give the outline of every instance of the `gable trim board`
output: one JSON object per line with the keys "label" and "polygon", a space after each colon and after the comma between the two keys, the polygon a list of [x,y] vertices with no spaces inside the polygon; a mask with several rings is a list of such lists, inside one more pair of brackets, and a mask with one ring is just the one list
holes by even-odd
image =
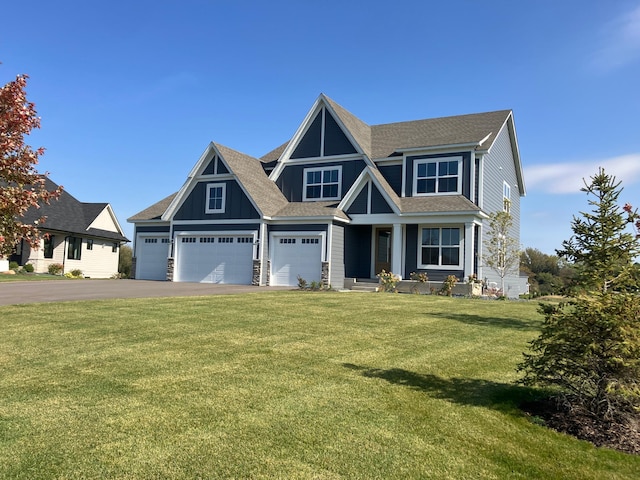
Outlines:
{"label": "gable trim board", "polygon": [[[367,272],[375,276],[375,228],[386,228],[391,234],[392,272],[404,278],[419,267],[438,277],[454,271],[440,265],[426,264],[418,256],[425,239],[419,237],[424,226],[456,225],[461,236],[459,265],[453,270],[459,275],[490,276],[481,263],[489,214],[497,210],[495,197],[503,195],[504,181],[512,187],[512,210],[519,215],[519,201],[526,194],[512,111],[508,110],[370,126],[321,93],[306,114],[290,140],[258,159],[211,141],[194,166],[181,190],[128,219],[141,234],[148,223],[160,219],[169,230],[173,243],[174,280],[225,281],[234,278],[230,273],[225,280],[223,269],[196,272],[200,266],[193,262],[194,275],[190,277],[188,267],[180,264],[191,254],[215,261],[215,255],[198,239],[247,234],[250,229],[254,239],[251,255],[237,256],[246,273],[251,259],[253,275],[251,281],[261,285],[286,283],[295,287],[299,270],[314,280],[341,286],[349,272]],[[205,214],[203,188],[213,184],[224,185],[225,213]],[[197,239],[198,246],[175,244],[186,235]],[[340,172],[336,180],[329,175],[328,167]],[[433,191],[432,180],[443,185]],[[244,282],[250,277],[246,275],[237,277]],[[501,192],[492,192],[498,182]],[[232,241],[220,248],[231,249]],[[198,280],[200,274],[208,275],[206,279]]]}

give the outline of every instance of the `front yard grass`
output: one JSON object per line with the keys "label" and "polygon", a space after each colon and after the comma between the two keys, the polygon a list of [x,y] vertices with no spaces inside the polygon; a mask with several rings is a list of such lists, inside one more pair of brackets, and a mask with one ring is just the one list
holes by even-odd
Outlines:
{"label": "front yard grass", "polygon": [[517,403],[540,393],[514,384],[515,368],[528,341],[537,336],[540,319],[534,302],[501,302],[412,295],[342,293],[274,292],[245,295],[57,303],[0,307],[0,478],[185,478],[317,478],[556,479],[633,479],[640,470],[640,457],[602,449],[542,427],[520,413]]}

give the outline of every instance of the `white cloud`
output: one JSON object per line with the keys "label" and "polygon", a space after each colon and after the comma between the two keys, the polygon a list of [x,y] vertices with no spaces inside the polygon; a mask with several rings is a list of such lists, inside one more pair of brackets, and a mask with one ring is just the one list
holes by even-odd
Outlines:
{"label": "white cloud", "polygon": [[595,57],[593,63],[596,68],[607,71],[626,65],[640,58],[640,4],[636,8],[608,23],[603,29],[603,44],[600,50],[595,53]]}
{"label": "white cloud", "polygon": [[621,182],[623,187],[629,186],[640,181],[640,153],[626,155],[595,161],[557,163],[531,166],[525,169],[525,180],[528,190],[536,190],[554,194],[578,193],[584,185],[583,179],[587,181],[598,172],[599,167],[604,168],[607,173],[613,175]]}

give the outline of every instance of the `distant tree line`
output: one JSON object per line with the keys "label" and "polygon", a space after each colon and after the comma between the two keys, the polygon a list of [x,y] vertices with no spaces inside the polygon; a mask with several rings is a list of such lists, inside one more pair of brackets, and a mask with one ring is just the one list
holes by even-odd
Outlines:
{"label": "distant tree line", "polygon": [[570,287],[575,276],[575,266],[556,255],[552,255],[546,254],[535,248],[528,247],[521,252],[520,263],[520,271],[529,276],[530,292],[533,296],[552,295],[559,295],[565,293]]}

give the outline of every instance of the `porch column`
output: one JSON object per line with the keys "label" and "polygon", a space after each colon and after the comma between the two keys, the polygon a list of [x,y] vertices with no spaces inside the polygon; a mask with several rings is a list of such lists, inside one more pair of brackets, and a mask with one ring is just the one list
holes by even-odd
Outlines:
{"label": "porch column", "polygon": [[391,262],[391,272],[396,275],[398,275],[402,280],[402,243],[403,245],[402,224],[393,224],[392,234],[392,238],[391,245],[392,243]]}
{"label": "porch column", "polygon": [[474,238],[474,224],[471,222],[465,223],[464,251],[464,279],[460,280],[465,280],[473,273],[474,253],[474,249],[473,247],[475,239]]}

